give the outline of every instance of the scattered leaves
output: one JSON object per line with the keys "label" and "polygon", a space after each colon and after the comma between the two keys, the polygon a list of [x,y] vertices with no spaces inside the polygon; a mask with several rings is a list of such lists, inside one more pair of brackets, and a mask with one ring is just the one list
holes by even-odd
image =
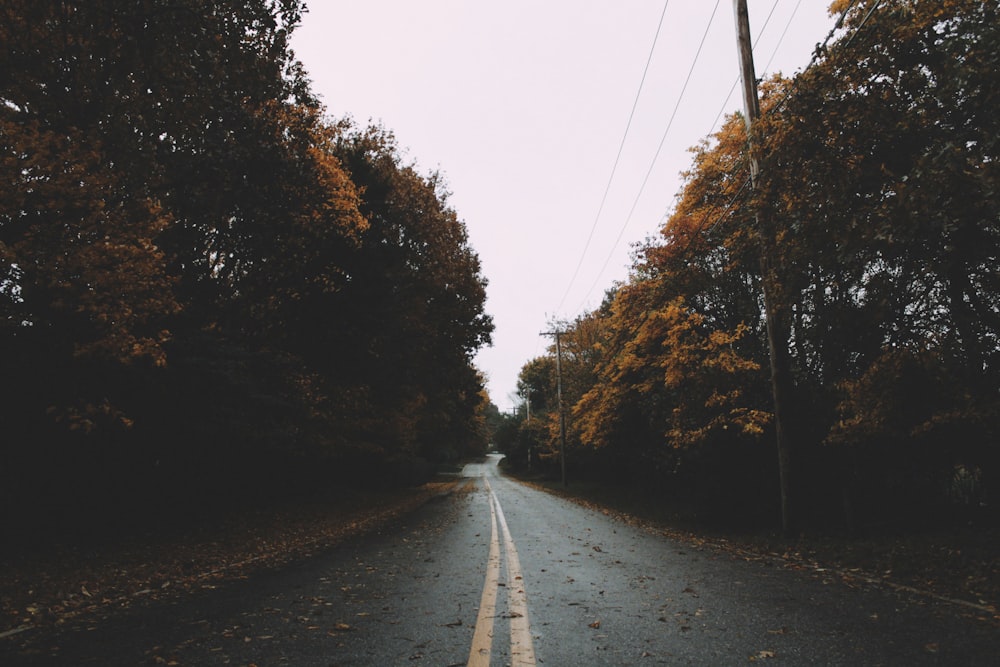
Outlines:
{"label": "scattered leaves", "polygon": [[761,650],[756,654],[749,657],[750,661],[766,660],[775,658],[777,656],[773,650]]}

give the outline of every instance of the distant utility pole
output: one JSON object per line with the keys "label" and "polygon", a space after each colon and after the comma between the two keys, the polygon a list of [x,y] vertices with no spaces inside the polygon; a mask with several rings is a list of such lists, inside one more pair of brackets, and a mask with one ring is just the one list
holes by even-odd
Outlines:
{"label": "distant utility pole", "polygon": [[[755,213],[756,224],[760,235],[760,260],[766,327],[767,332],[779,470],[782,523],[783,532],[787,535],[793,533],[792,502],[791,444],[787,431],[787,401],[792,389],[786,318],[779,317],[776,310],[778,282],[772,264],[771,254],[775,251],[773,234],[761,224],[759,215]],[[754,148],[755,124],[761,115],[753,59],[747,4],[747,0],[734,0],[738,47],[742,82],[752,185],[756,189],[760,170]]]}
{"label": "distant utility pole", "polygon": [[[529,388],[525,397],[526,415],[526,422],[530,424],[531,418],[530,389]],[[532,469],[532,450],[529,438],[529,444],[527,448],[527,466],[529,473]]]}
{"label": "distant utility pole", "polygon": [[561,357],[561,333],[558,329],[550,332],[543,332],[539,335],[548,336],[554,336],[556,345],[557,392],[557,407],[559,415],[560,427],[560,456],[561,478],[563,486],[567,486],[565,453],[566,443],[566,435],[565,416],[563,407],[562,394]]}

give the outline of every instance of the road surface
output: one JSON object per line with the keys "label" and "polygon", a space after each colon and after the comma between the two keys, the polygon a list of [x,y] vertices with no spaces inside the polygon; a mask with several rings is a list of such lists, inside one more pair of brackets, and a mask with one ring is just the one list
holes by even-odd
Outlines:
{"label": "road surface", "polygon": [[0,665],[380,665],[546,665],[554,667],[585,665],[996,665],[1000,654],[1000,630],[963,616],[962,608],[876,587],[856,588],[815,575],[668,539],[502,477],[492,456],[485,464],[467,466],[459,489],[382,530],[289,566],[168,603],[150,603],[99,622],[83,620],[58,628],[38,629],[0,640]]}

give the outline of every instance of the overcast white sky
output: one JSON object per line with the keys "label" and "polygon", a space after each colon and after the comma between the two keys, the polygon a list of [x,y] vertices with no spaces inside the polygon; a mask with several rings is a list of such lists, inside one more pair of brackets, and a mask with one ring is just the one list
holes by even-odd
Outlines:
{"label": "overcast white sky", "polygon": [[[627,276],[632,245],[656,233],[681,186],[680,173],[690,166],[689,148],[715,130],[719,113],[741,109],[741,97],[733,91],[739,75],[732,0],[669,0],[641,93],[637,96],[665,4],[663,0],[312,0],[292,45],[332,117],[351,116],[361,124],[373,119],[391,130],[421,172],[442,171],[453,194],[451,204],[465,222],[489,283],[487,309],[495,320],[494,346],[479,353],[476,364],[488,375],[490,396],[503,411],[513,407],[517,375],[526,361],[545,352],[548,340],[539,336],[555,318],[570,319],[600,304],[605,289]],[[758,78],[777,70],[789,75],[802,69],[835,22],[826,12],[830,0],[748,0]],[[613,179],[612,172],[635,101],[636,110]]]}

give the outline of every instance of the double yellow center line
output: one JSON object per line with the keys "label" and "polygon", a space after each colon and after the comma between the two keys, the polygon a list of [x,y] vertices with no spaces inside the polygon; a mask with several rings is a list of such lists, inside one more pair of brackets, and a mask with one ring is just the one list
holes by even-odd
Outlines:
{"label": "double yellow center line", "polygon": [[518,555],[500,504],[487,479],[483,477],[488,492],[492,527],[486,577],[467,667],[489,667],[496,612],[496,597],[500,582],[501,557],[498,524],[503,538],[507,567],[507,577],[508,605],[510,621],[511,655],[510,666],[515,667],[535,666],[536,662],[530,630],[526,595]]}

